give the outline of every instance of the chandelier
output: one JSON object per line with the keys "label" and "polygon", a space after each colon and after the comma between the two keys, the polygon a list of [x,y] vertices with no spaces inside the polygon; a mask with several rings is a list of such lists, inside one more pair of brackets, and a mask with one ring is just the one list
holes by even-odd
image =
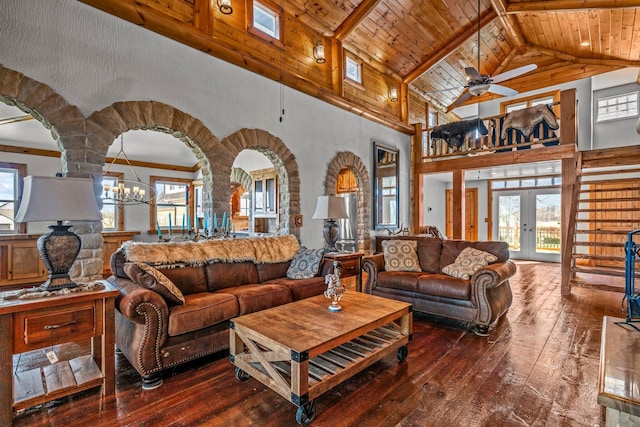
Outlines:
{"label": "chandelier", "polygon": [[122,154],[124,160],[131,170],[137,181],[123,179],[119,179],[117,186],[104,185],[103,190],[102,199],[121,204],[139,204],[143,203],[148,204],[156,198],[157,193],[155,189],[148,184],[142,182],[132,165],[123,149],[124,142],[123,139],[123,134],[120,135],[120,149],[107,168],[104,172],[104,174],[108,173],[111,168]]}

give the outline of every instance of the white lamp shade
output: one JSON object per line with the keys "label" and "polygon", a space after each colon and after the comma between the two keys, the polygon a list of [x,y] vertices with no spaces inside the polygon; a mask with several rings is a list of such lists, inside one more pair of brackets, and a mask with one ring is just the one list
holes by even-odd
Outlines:
{"label": "white lamp shade", "polygon": [[349,217],[346,208],[346,199],[338,196],[318,196],[317,203],[315,211],[312,217],[314,219],[344,219]]}
{"label": "white lamp shade", "polygon": [[93,188],[93,183],[92,179],[27,176],[24,180],[24,189],[19,209],[15,218],[15,222],[49,221],[78,221],[101,220],[102,216],[99,210]]}

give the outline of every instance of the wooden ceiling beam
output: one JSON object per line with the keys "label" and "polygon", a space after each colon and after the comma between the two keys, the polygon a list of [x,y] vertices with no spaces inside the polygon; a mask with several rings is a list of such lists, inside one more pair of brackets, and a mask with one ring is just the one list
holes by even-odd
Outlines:
{"label": "wooden ceiling beam", "polygon": [[551,56],[559,59],[565,61],[573,62],[578,64],[591,65],[599,65],[617,67],[640,67],[640,61],[635,61],[619,59],[606,59],[584,58],[574,56],[555,50],[532,44],[527,44],[527,48],[535,50],[543,54]]}
{"label": "wooden ceiling beam", "polygon": [[636,0],[564,0],[548,1],[538,1],[510,3],[506,6],[506,13],[511,14],[533,12],[553,12],[575,10],[589,10],[606,9],[629,8],[640,8],[640,3]]}
{"label": "wooden ceiling beam", "polygon": [[[476,25],[470,26],[463,32],[449,41],[442,47],[438,49],[438,54],[434,55],[430,57],[404,77],[404,82],[410,84],[432,68],[445,58],[456,50],[471,37],[476,35],[478,30]],[[482,17],[481,16],[480,27],[483,28],[497,17],[497,13],[495,10],[491,10]]]}
{"label": "wooden ceiling beam", "polygon": [[362,20],[366,18],[371,11],[377,6],[380,0],[364,0],[353,11],[336,29],[333,36],[338,40],[342,42],[348,35]]}
{"label": "wooden ceiling beam", "polygon": [[505,0],[490,0],[491,6],[495,10],[502,25],[507,31],[512,41],[519,52],[524,52],[525,48],[525,41],[522,33],[514,17],[507,14]]}

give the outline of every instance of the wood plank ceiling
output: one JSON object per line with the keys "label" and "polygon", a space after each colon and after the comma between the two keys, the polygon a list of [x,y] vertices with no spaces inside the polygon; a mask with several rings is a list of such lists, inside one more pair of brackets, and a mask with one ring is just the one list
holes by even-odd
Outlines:
{"label": "wood plank ceiling", "polygon": [[[260,73],[362,115],[399,126],[410,124],[415,118],[407,109],[415,108],[416,99],[444,111],[460,96],[466,83],[465,67],[477,67],[481,73],[492,76],[528,64],[537,64],[536,70],[500,84],[522,92],[579,79],[625,67],[640,66],[640,2],[636,0],[480,0],[480,11],[474,0],[263,0],[265,4],[283,10],[285,31],[284,48],[288,54],[285,72],[281,51],[264,49],[248,36],[247,12],[253,0],[232,0],[234,15],[220,15],[214,0],[81,0],[100,9]],[[341,77],[342,49],[362,61],[373,76],[361,91],[345,88]],[[312,53],[314,41],[320,39],[329,47],[328,68],[315,69]],[[403,98],[400,106],[392,105],[381,93],[386,86],[400,86]],[[467,104],[489,99],[498,95],[486,94],[468,99]],[[210,35],[213,41],[208,45],[202,35]],[[478,64],[478,25],[480,44],[480,64]],[[187,25],[176,29],[176,21]],[[189,27],[194,34],[184,34]]]}

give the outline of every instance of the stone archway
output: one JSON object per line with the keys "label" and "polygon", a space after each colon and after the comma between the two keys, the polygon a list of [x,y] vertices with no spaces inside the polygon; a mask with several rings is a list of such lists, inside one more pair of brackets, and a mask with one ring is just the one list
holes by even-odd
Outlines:
{"label": "stone archway", "polygon": [[[247,149],[255,150],[266,156],[274,165],[278,179],[279,191],[278,212],[279,221],[278,225],[280,234],[292,234],[299,238],[301,229],[293,224],[292,216],[300,213],[300,183],[298,167],[295,157],[281,139],[263,130],[243,128],[220,141],[228,156],[219,157],[220,161],[217,165],[217,172],[230,178],[233,161],[242,150]],[[213,195],[219,204],[226,199],[228,206],[229,194],[223,195],[221,191]]]}
{"label": "stone archway", "polygon": [[[50,130],[53,138],[56,142],[61,154],[60,158],[63,175],[70,177],[94,178],[94,190],[97,199],[102,190],[100,184],[94,177],[101,172],[104,161],[88,155],[91,151],[91,142],[86,132],[86,119],[77,107],[69,104],[64,98],[47,85],[32,79],[23,74],[0,65],[0,101],[16,107],[32,116]],[[74,224],[74,232],[80,236],[82,241],[82,248],[70,273],[75,281],[91,281],[102,278],[102,222],[95,222],[79,222]]]}
{"label": "stone archway", "polygon": [[228,176],[212,173],[211,164],[221,156],[219,141],[204,125],[201,121],[169,105],[153,101],[128,101],[115,103],[104,109],[93,113],[87,120],[87,132],[97,152],[103,156],[100,174],[105,161],[107,150],[117,136],[126,131],[136,129],[153,130],[170,134],[190,147],[199,163],[201,168],[203,184],[203,210],[210,215],[214,212],[229,212],[229,197],[225,203],[216,203],[212,197],[214,180],[224,193],[229,191],[228,185],[223,187],[222,183],[228,183]]}
{"label": "stone archway", "polygon": [[355,176],[358,188],[357,194],[358,212],[358,225],[357,229],[358,245],[359,250],[369,253],[370,247],[370,237],[371,213],[370,209],[371,191],[370,179],[366,167],[360,158],[352,152],[338,152],[328,165],[325,181],[325,194],[335,194],[336,185],[339,172],[344,168],[350,169]]}

